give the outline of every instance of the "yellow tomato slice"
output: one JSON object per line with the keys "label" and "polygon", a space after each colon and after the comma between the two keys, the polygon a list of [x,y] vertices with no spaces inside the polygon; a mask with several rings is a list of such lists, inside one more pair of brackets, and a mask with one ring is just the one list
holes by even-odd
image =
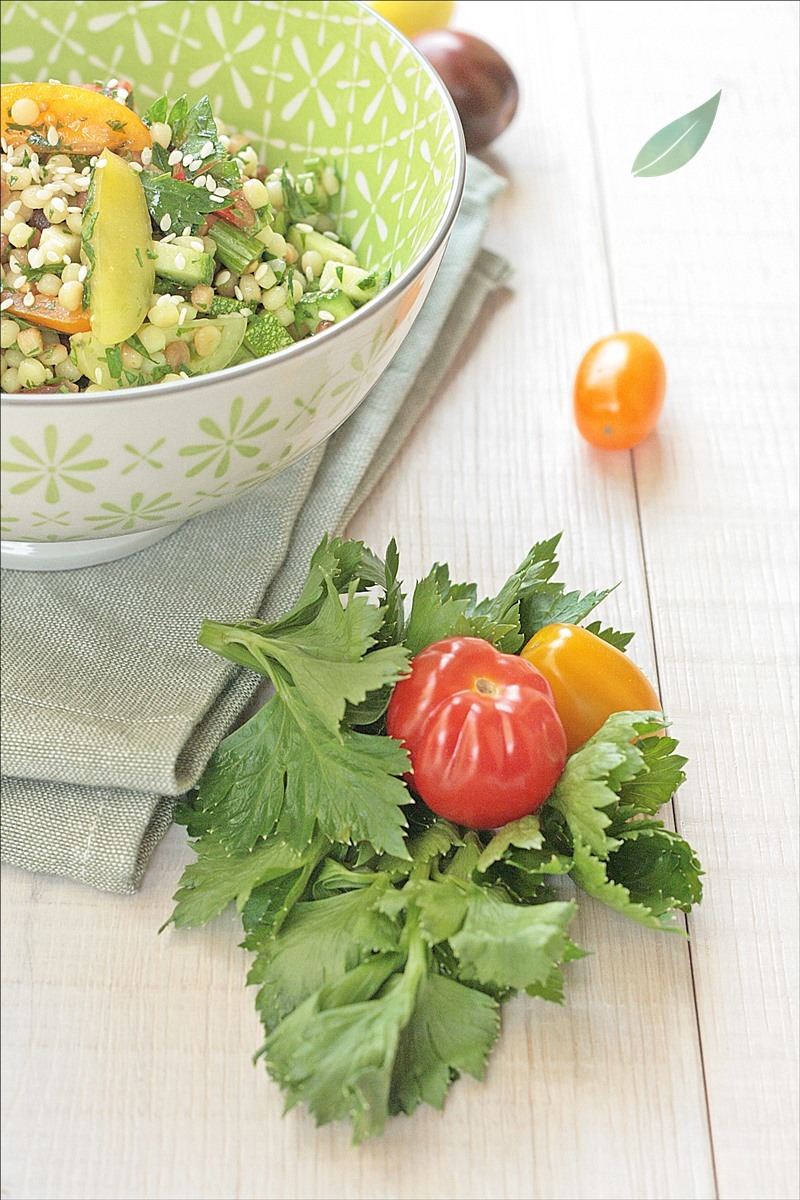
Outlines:
{"label": "yellow tomato slice", "polygon": [[140,178],[128,162],[106,149],[102,154],[94,172],[83,217],[82,252],[90,268],[86,281],[84,294],[91,314],[91,327],[94,334],[105,346],[123,342],[140,328],[151,302],[154,280],[154,257],[150,217]]}
{"label": "yellow tomato slice", "polygon": [[[8,145],[15,146],[27,141],[33,131],[47,140],[54,152],[60,150],[82,154],[98,154],[104,149],[137,152],[153,145],[150,131],[134,112],[118,101],[89,89],[58,83],[22,83],[5,85],[0,88],[0,132]],[[39,114],[34,114],[34,104]]]}
{"label": "yellow tomato slice", "polygon": [[454,0],[370,0],[370,7],[410,38],[426,30],[444,27],[449,23],[455,8]]}

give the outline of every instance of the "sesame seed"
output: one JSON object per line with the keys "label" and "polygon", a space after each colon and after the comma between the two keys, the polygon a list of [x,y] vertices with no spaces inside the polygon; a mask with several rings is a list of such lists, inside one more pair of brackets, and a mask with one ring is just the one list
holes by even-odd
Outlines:
{"label": "sesame seed", "polygon": [[176,237],[176,233],[168,233],[160,240],[165,243],[168,243],[174,241]]}
{"label": "sesame seed", "polygon": [[189,166],[192,161],[194,157],[192,153],[185,153],[182,158],[182,162],[184,166]]}
{"label": "sesame seed", "polygon": [[216,182],[211,175],[208,175],[206,181],[206,187],[209,192],[213,192],[217,186]]}
{"label": "sesame seed", "polygon": [[234,291],[235,298],[243,302],[244,297],[242,291],[239,286],[235,286]]}
{"label": "sesame seed", "polygon": [[33,292],[28,292],[23,299],[23,305],[27,307],[31,307],[35,302],[35,298]]}
{"label": "sesame seed", "polygon": [[318,314],[320,321],[326,321],[335,322],[335,318],[333,314],[328,311],[329,310],[319,310]]}
{"label": "sesame seed", "polygon": [[188,310],[184,307],[182,307],[179,312],[178,323],[179,327],[183,325],[187,317]]}
{"label": "sesame seed", "polygon": [[180,270],[185,269],[186,265],[186,259],[183,254],[179,253],[175,258],[175,267]]}
{"label": "sesame seed", "polygon": [[196,172],[202,168],[203,162],[201,158],[195,157],[189,165],[189,169]]}
{"label": "sesame seed", "polygon": [[174,149],[168,157],[168,165],[172,167],[176,165],[182,161],[182,155],[180,150]]}
{"label": "sesame seed", "polygon": [[59,141],[59,137],[58,132],[55,127],[51,125],[48,129],[47,138],[48,143],[52,146],[58,145]]}
{"label": "sesame seed", "polygon": [[314,279],[314,274],[313,270],[310,266],[305,269],[305,276],[309,283],[313,283]]}
{"label": "sesame seed", "polygon": [[231,272],[227,270],[222,270],[216,279],[217,285],[221,286],[227,283],[231,278]]}
{"label": "sesame seed", "polygon": [[137,174],[143,172],[143,166],[135,162],[131,162],[130,165],[131,167]]}
{"label": "sesame seed", "polygon": [[163,306],[172,302],[172,297],[168,294],[163,294],[159,296],[156,302],[157,307]]}
{"label": "sesame seed", "polygon": [[152,149],[149,147],[144,147],[141,152],[141,157],[143,165],[150,165],[152,162]]}
{"label": "sesame seed", "polygon": [[0,311],[4,311],[8,308],[14,303],[13,298],[8,298],[0,302]]}
{"label": "sesame seed", "polygon": [[340,239],[339,235],[333,231],[324,231],[323,235],[330,240],[339,243]]}
{"label": "sesame seed", "polygon": [[12,286],[16,288],[20,288],[24,285],[25,281],[25,277],[19,274],[12,282]]}
{"label": "sesame seed", "polygon": [[314,185],[313,180],[309,179],[304,181],[303,188],[305,194],[309,195],[313,193],[314,189]]}
{"label": "sesame seed", "polygon": [[116,91],[116,99],[120,102],[124,104],[128,99],[129,93],[126,89],[122,88],[118,88]]}
{"label": "sesame seed", "polygon": [[212,141],[206,141],[199,152],[200,159],[208,158],[214,153],[214,147]]}
{"label": "sesame seed", "polygon": [[294,226],[299,232],[304,233],[309,233],[313,232],[313,227],[305,222],[299,222]]}
{"label": "sesame seed", "polygon": [[60,261],[59,256],[55,251],[48,251],[45,257],[47,262],[52,263],[56,263]]}
{"label": "sesame seed", "polygon": [[88,265],[82,265],[79,270],[78,277],[78,282],[84,282],[87,276],[88,272]]}
{"label": "sesame seed", "polygon": [[94,373],[95,379],[98,384],[102,384],[103,377],[101,368],[97,367]]}
{"label": "sesame seed", "polygon": [[169,231],[172,223],[172,219],[169,213],[165,213],[159,222],[159,226],[162,231],[165,232]]}
{"label": "sesame seed", "polygon": [[247,308],[243,308],[239,309],[239,314],[243,316],[248,317],[252,315],[252,310]]}
{"label": "sesame seed", "polygon": [[193,184],[196,187],[201,188],[205,188],[207,176],[203,175],[194,179]]}
{"label": "sesame seed", "polygon": [[118,87],[120,81],[116,78],[108,79],[107,85],[107,89],[112,90]]}
{"label": "sesame seed", "polygon": [[[191,236],[191,226],[185,226],[182,232],[182,237],[186,238]],[[202,243],[200,248],[202,249]]]}
{"label": "sesame seed", "polygon": [[100,158],[95,161],[95,169],[98,170],[105,167],[107,160]]}
{"label": "sesame seed", "polygon": [[230,190],[223,186],[216,188],[216,195],[221,197],[225,197],[230,194]]}

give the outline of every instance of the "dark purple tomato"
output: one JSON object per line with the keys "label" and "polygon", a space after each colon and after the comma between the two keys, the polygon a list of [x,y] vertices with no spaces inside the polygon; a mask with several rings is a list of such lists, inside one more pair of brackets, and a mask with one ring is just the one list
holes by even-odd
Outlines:
{"label": "dark purple tomato", "polygon": [[453,100],[463,125],[467,150],[476,151],[488,145],[507,128],[516,113],[519,97],[519,87],[512,69],[498,51],[478,37],[451,29],[423,31],[412,40],[443,80]]}

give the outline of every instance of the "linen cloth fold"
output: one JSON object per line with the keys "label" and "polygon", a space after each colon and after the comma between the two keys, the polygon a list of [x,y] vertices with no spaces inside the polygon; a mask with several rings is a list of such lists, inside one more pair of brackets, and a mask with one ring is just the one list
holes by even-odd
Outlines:
{"label": "linen cloth fold", "polygon": [[215,748],[245,710],[261,680],[196,645],[201,619],[275,618],[293,604],[305,578],[310,556],[324,533],[339,531],[367,496],[410,431],[460,349],[490,293],[503,282],[508,264],[480,247],[492,199],[504,184],[484,163],[470,159],[463,203],[437,276],[422,312],[394,360],[359,408],[326,443],[258,491],[224,508],[195,518],[155,546],[132,557],[89,569],[44,573],[2,572],[2,667],[2,860],[27,869],[68,876],[97,888],[124,894],[136,891],[150,855],[171,822],[172,800],[195,785]]}

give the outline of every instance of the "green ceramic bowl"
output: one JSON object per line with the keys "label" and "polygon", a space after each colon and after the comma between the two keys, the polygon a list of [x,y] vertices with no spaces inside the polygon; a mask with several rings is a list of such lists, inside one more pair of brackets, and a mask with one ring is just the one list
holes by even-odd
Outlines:
{"label": "green ceramic bowl", "polygon": [[132,79],[140,107],[162,93],[208,95],[222,121],[247,133],[267,161],[297,167],[310,152],[336,159],[343,181],[334,215],[367,263],[393,269],[390,287],[341,325],[260,361],[179,383],[87,395],[3,397],[1,466],[3,565],[41,569],[88,565],[127,554],[163,536],[189,517],[227,503],[282,471],[322,441],[357,407],[395,354],[415,320],[437,270],[461,198],[466,158],[459,121],[442,83],[408,41],[365,6],[348,0],[200,0],[184,5],[165,0],[112,4],[104,0],[51,0],[46,4],[4,4],[2,35],[2,81],[57,78],[70,84],[113,77]]}

